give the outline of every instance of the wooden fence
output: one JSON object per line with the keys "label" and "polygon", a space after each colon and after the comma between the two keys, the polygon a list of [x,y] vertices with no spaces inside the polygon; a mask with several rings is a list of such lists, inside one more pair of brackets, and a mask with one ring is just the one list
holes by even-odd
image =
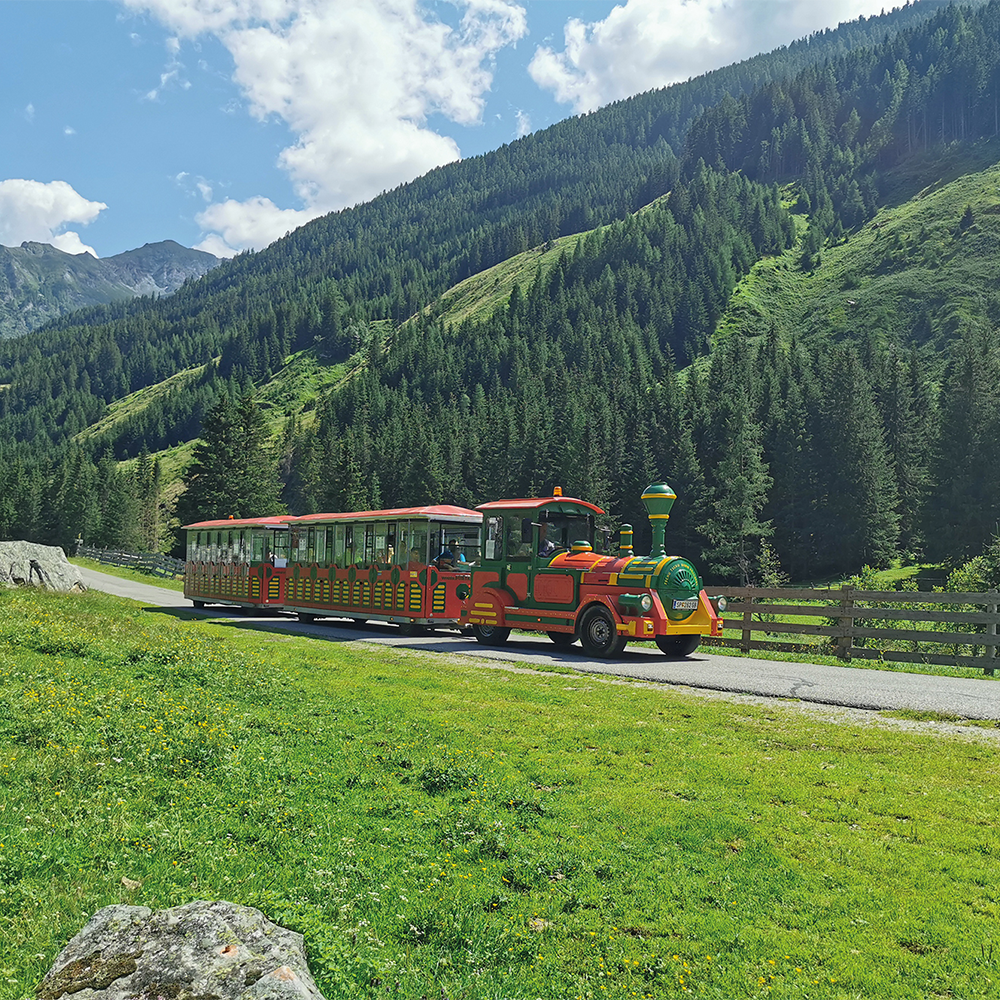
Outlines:
{"label": "wooden fence", "polygon": [[129,553],[78,545],[76,555],[93,559],[107,565],[132,568],[151,575],[168,578],[182,577],[186,568],[184,561],[156,553]]}
{"label": "wooden fence", "polygon": [[[729,602],[724,615],[724,636],[704,639],[703,643],[745,650],[760,650],[827,653],[846,661],[857,658],[981,669],[991,676],[1000,665],[998,626],[1000,595],[995,589],[987,593],[893,592],[862,591],[851,587],[824,590],[723,587],[709,588],[712,594],[723,594]],[[753,636],[799,636],[795,642]]]}

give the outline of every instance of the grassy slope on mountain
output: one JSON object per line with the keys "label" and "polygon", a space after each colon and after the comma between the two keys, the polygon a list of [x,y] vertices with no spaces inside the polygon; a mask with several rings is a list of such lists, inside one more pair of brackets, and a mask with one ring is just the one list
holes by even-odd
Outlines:
{"label": "grassy slope on mountain", "polygon": [[[773,324],[783,336],[862,339],[869,335],[897,339],[938,355],[967,322],[994,319],[1000,274],[1000,140],[950,152],[941,159],[926,158],[891,176],[896,194],[887,207],[851,237],[822,250],[819,267],[803,269],[800,247],[760,262],[735,291],[728,312],[719,325],[717,339],[733,332],[763,336]],[[962,224],[967,207],[971,210],[971,223]]]}

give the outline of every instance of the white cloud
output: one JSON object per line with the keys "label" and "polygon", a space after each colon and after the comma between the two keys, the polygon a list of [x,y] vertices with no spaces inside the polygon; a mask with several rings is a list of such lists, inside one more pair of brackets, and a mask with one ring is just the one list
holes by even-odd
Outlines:
{"label": "white cloud", "polygon": [[[304,209],[282,210],[263,197],[222,203],[220,213],[202,212],[203,225],[225,220],[229,248],[258,247],[284,232],[292,218],[297,226],[318,215],[365,200],[461,155],[454,141],[428,128],[427,120],[435,112],[461,124],[478,123],[492,78],[491,59],[499,49],[526,35],[526,11],[513,0],[453,0],[459,16],[454,26],[438,19],[413,0],[121,0],[130,7],[151,12],[180,37],[193,38],[205,32],[215,34],[234,57],[234,77],[256,118],[281,118],[298,138],[279,155],[278,163],[289,174]],[[234,224],[241,206],[247,219]]]}
{"label": "white cloud", "polygon": [[538,46],[528,71],[539,87],[552,92],[555,99],[581,113],[622,98],[683,80],[791,42],[812,32],[882,9],[878,0],[742,0],[630,0],[614,7],[604,20],[586,23],[574,17],[565,23],[563,50]]}
{"label": "white cloud", "polygon": [[20,179],[0,180],[0,245],[17,246],[24,241],[48,243],[66,252],[75,254],[88,252],[97,257],[96,251],[83,243],[76,231],[63,231],[66,225],[74,223],[88,225],[108,206],[100,202],[89,201],[77,193],[70,184],[63,181],[43,182]]}
{"label": "white cloud", "polygon": [[196,216],[196,221],[208,235],[194,248],[209,252],[221,257],[230,257],[243,248],[263,247],[315,217],[317,213],[309,210],[279,209],[269,198],[257,197],[242,202],[230,199],[220,203],[213,204]]}
{"label": "white cloud", "polygon": [[182,77],[184,67],[179,57],[181,44],[179,37],[168,37],[165,43],[168,59],[165,67],[160,76],[159,86],[148,91],[144,98],[149,101],[158,101],[164,90],[172,85],[176,85],[183,89],[189,89],[191,85],[189,81]]}
{"label": "white cloud", "polygon": [[23,112],[23,116],[29,123],[34,121],[36,112],[33,103],[28,103]]}
{"label": "white cloud", "polygon": [[521,138],[529,134],[532,130],[530,115],[523,110],[520,109],[515,112],[516,126],[516,132],[517,138]]}
{"label": "white cloud", "polygon": [[73,136],[77,134],[77,130],[71,126],[65,126],[63,130],[64,135],[69,136]]}

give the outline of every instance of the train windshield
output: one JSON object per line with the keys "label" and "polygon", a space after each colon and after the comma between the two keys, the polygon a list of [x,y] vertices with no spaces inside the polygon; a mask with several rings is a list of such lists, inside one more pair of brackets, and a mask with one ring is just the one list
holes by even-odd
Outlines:
{"label": "train windshield", "polygon": [[578,514],[569,514],[553,511],[542,511],[539,521],[545,528],[544,537],[551,546],[557,549],[570,549],[575,541],[585,541],[594,546],[595,533],[593,516]]}

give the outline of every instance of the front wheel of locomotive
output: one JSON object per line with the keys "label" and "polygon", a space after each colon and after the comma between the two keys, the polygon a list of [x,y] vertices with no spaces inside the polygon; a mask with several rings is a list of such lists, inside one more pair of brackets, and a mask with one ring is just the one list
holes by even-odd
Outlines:
{"label": "front wheel of locomotive", "polygon": [[510,628],[500,627],[492,625],[478,624],[472,627],[473,634],[479,643],[490,646],[498,646],[504,644],[508,640],[510,633]]}
{"label": "front wheel of locomotive", "polygon": [[688,656],[694,652],[700,644],[701,636],[695,633],[694,635],[667,636],[658,636],[655,641],[660,650],[667,656],[676,658]]}
{"label": "front wheel of locomotive", "polygon": [[616,622],[610,612],[601,604],[586,611],[578,629],[583,649],[590,656],[601,658],[614,658],[622,653],[626,644],[626,639],[618,634]]}

